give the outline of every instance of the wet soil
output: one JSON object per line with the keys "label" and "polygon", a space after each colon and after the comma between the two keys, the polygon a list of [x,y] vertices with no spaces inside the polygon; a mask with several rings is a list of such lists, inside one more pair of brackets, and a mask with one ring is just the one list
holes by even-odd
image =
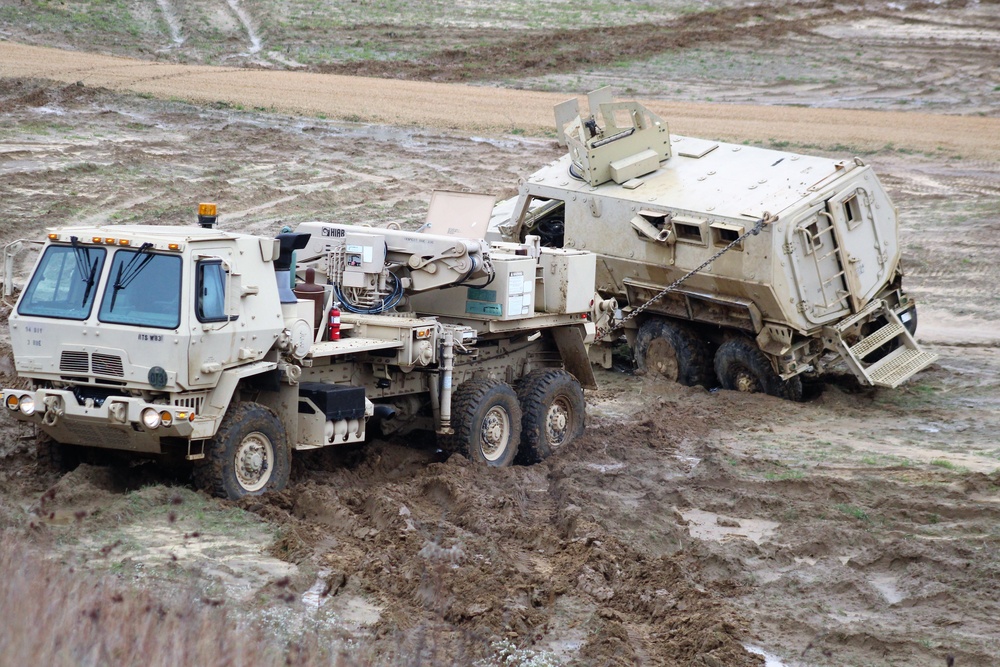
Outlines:
{"label": "wet soil", "polygon": [[[123,581],[165,592],[190,580],[266,625],[318,628],[337,636],[358,660],[466,664],[522,651],[519,659],[568,664],[761,665],[831,665],[943,665],[950,654],[959,665],[995,665],[1000,491],[1000,391],[1000,304],[993,288],[1000,249],[996,237],[1000,174],[994,119],[870,113],[873,124],[850,129],[870,138],[867,154],[899,207],[908,288],[920,302],[920,336],[942,359],[898,391],[861,389],[846,376],[829,376],[807,388],[807,403],[679,387],[612,371],[599,374],[600,390],[588,393],[588,435],[540,465],[487,472],[436,451],[431,443],[382,442],[297,459],[291,489],[265,499],[228,503],[202,497],[155,466],[87,467],[62,477],[37,469],[26,433],[8,421],[0,423],[0,525],[70,563],[117,574]],[[199,201],[218,201],[223,228],[272,235],[283,225],[322,217],[353,223],[420,223],[432,189],[477,190],[508,197],[523,176],[561,153],[551,140],[470,129],[480,119],[471,105],[458,130],[387,126],[261,111],[233,103],[196,105],[74,84],[81,74],[65,71],[63,83],[8,78],[0,81],[0,191],[5,217],[0,242],[39,237],[46,226],[84,222],[188,224]],[[814,153],[833,148],[804,113],[822,111],[845,126],[860,116],[831,110],[732,108],[683,105],[692,120],[768,145],[785,140]],[[102,85],[138,86],[199,86],[198,73],[183,69],[159,79],[124,68]],[[473,89],[506,101],[491,108],[539,109],[551,96]],[[880,129],[900,125],[899,117],[928,122],[891,146]],[[38,57],[37,67],[52,77],[65,62]],[[22,282],[31,268],[25,251],[15,271]],[[0,361],[2,381],[12,381],[10,361]],[[786,138],[798,119],[804,138]],[[415,95],[453,88],[415,88]],[[0,358],[10,352],[4,330]]]}

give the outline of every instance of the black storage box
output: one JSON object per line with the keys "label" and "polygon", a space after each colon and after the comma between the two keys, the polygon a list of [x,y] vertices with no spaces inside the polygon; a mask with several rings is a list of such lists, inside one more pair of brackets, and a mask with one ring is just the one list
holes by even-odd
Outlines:
{"label": "black storage box", "polygon": [[[365,393],[363,387],[359,387],[311,382],[300,384],[300,396],[309,399],[326,415],[327,420],[334,421],[354,419],[363,419],[365,414]],[[299,401],[299,413],[312,413],[311,408],[305,402]]]}

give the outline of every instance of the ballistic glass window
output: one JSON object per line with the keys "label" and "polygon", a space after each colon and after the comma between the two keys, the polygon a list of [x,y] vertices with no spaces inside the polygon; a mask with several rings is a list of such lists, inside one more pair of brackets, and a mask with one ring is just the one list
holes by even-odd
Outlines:
{"label": "ballistic glass window", "polygon": [[221,260],[203,260],[198,262],[196,274],[196,316],[199,322],[220,322],[228,320],[225,304],[226,273],[222,264]]}
{"label": "ballistic glass window", "polygon": [[114,255],[98,315],[101,322],[169,329],[176,329],[180,323],[180,303],[182,262],[179,256],[151,252],[143,249],[135,250],[119,249]]}
{"label": "ballistic glass window", "polygon": [[860,225],[862,220],[860,202],[856,194],[844,201],[844,215],[849,229],[853,229]]}
{"label": "ballistic glass window", "polygon": [[703,244],[702,231],[701,226],[693,224],[682,223],[674,221],[674,229],[678,241],[690,242]]}
{"label": "ballistic glass window", "polygon": [[80,244],[75,246],[51,245],[46,248],[41,260],[28,285],[18,307],[18,313],[22,315],[78,320],[84,320],[89,317],[97,290],[97,283],[100,279],[106,254],[106,249]]}
{"label": "ballistic glass window", "polygon": [[[728,225],[716,223],[711,225],[714,246],[719,247],[724,247],[737,240],[743,232],[742,228],[732,225]],[[733,250],[739,251],[743,251],[743,243],[741,242],[733,246]]]}

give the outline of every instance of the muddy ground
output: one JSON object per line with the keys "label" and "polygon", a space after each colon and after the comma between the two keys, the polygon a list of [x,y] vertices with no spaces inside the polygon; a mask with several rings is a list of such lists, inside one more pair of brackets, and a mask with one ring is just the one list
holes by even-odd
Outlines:
{"label": "muddy ground", "polygon": [[[861,389],[840,376],[815,384],[806,404],[664,385],[619,372],[602,373],[600,390],[588,394],[589,435],[544,465],[487,472],[441,456],[430,443],[411,448],[392,441],[299,461],[291,490],[272,498],[232,505],[199,497],[156,470],[84,468],[60,480],[37,469],[17,427],[4,425],[2,487],[10,525],[47,535],[58,557],[149,586],[173,587],[179,578],[226,598],[240,613],[255,614],[287,633],[287,618],[319,627],[383,663],[420,651],[467,662],[524,648],[520,658],[584,664],[755,664],[743,647],[766,651],[787,665],[936,664],[954,653],[959,665],[990,665],[1000,650],[995,633],[1000,466],[997,332],[992,323],[1000,307],[992,289],[998,256],[995,211],[1000,185],[998,166],[909,155],[904,149],[872,156],[900,208],[910,287],[921,301],[921,335],[942,360],[899,391]],[[200,107],[26,80],[6,80],[0,88],[4,241],[37,236],[43,226],[75,221],[185,223],[200,199],[220,201],[223,227],[270,234],[285,225],[320,216],[355,223],[375,221],[420,222],[430,190],[471,188],[509,195],[517,178],[559,153],[549,140],[445,134]],[[292,602],[267,593],[285,575],[296,581]],[[168,502],[178,492],[185,498],[179,511]],[[50,486],[56,498],[40,500]]]}
{"label": "muddy ground", "polygon": [[[842,142],[824,125],[800,123],[789,137],[788,120],[806,109],[746,108],[734,122],[731,107],[683,106],[712,136],[843,157],[855,152],[874,165],[899,208],[907,285],[920,304],[919,338],[941,357],[937,364],[898,390],[865,390],[843,375],[810,384],[806,403],[665,385],[620,371],[600,373],[601,390],[588,393],[588,434],[541,465],[486,472],[437,451],[431,441],[378,443],[297,459],[291,489],[270,498],[232,504],[194,494],[182,473],[170,475],[152,466],[83,467],[61,479],[36,468],[26,433],[8,421],[0,422],[0,527],[70,566],[170,595],[221,604],[282,642],[316,635],[357,664],[760,665],[944,665],[949,654],[957,666],[997,664],[1000,572],[1000,335],[995,285],[1000,264],[1000,141],[992,130],[997,108],[995,3],[915,5],[906,16],[889,6],[872,15],[817,4],[798,32],[686,46],[687,58],[667,58],[575,71],[527,68],[514,84],[576,92],[621,74],[644,94],[683,99],[942,111],[966,116],[909,114],[853,116],[872,141]],[[309,108],[305,116],[253,110],[262,91],[246,89],[246,103],[191,104],[165,98],[197,78],[185,73],[134,96],[97,87],[9,77],[0,80],[0,243],[39,237],[44,227],[72,222],[187,224],[200,200],[220,203],[223,228],[272,235],[283,225],[319,218],[354,223],[420,223],[432,189],[475,190],[509,197],[520,178],[561,153],[550,139],[523,136],[528,123],[484,124],[481,131],[367,125]],[[202,61],[195,37],[154,58],[176,62],[176,51]],[[984,124],[941,145],[928,138],[972,121]],[[810,82],[801,80],[817,59],[841,73]],[[879,140],[878,122],[899,126],[901,140]],[[661,83],[672,75],[692,83],[676,93]],[[504,90],[490,90],[500,107],[517,108]],[[839,39],[859,54],[838,62]],[[116,88],[154,84],[136,75]],[[38,30],[33,41],[52,44],[52,31]],[[25,253],[16,270],[22,280],[30,266]],[[0,373],[10,382],[10,364],[0,359]]]}

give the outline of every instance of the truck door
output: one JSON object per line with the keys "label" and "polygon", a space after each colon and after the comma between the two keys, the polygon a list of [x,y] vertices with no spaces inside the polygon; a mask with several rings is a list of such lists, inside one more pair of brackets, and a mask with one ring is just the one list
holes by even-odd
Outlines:
{"label": "truck door", "polygon": [[849,292],[833,220],[828,212],[826,203],[822,203],[803,212],[786,228],[785,253],[789,256],[798,298],[797,308],[807,320],[815,324],[822,324],[847,314],[850,310]]}
{"label": "truck door", "polygon": [[192,330],[189,359],[189,370],[192,386],[214,384],[220,372],[230,364],[237,361],[241,342],[239,338],[239,316],[240,300],[232,285],[232,252],[228,249],[215,249],[202,252],[194,256],[193,279],[194,297],[192,301],[193,313],[190,319]]}
{"label": "truck door", "polygon": [[885,279],[887,255],[873,215],[871,194],[856,184],[830,198],[827,202],[827,210],[833,222],[840,247],[844,250],[843,255],[845,275],[851,295],[852,306],[855,312],[871,300]]}

